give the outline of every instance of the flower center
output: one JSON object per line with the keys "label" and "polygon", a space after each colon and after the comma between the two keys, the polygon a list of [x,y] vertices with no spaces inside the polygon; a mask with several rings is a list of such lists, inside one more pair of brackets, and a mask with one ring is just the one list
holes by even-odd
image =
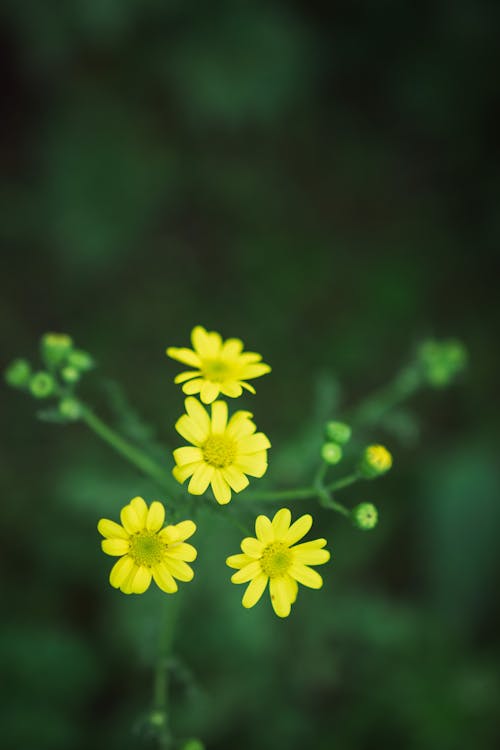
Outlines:
{"label": "flower center", "polygon": [[162,554],[166,545],[162,543],[156,532],[142,531],[135,534],[130,537],[130,548],[129,553],[137,565],[142,566],[151,567],[161,562],[162,558]]}
{"label": "flower center", "polygon": [[272,542],[265,547],[260,561],[263,572],[271,578],[277,577],[286,574],[292,562],[292,555],[289,548],[283,542]]}
{"label": "flower center", "polygon": [[227,379],[230,372],[230,367],[223,361],[219,359],[215,359],[213,360],[207,360],[203,362],[203,373],[206,379],[211,380],[209,381],[220,383]]}
{"label": "flower center", "polygon": [[236,445],[235,441],[223,435],[211,435],[205,442],[202,447],[203,456],[206,463],[217,468],[223,468],[233,463],[236,456]]}

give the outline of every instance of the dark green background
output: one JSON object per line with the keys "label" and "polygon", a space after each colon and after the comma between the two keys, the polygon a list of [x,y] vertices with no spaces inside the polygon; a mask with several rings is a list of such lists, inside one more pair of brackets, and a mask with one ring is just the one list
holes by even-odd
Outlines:
{"label": "dark green background", "polygon": [[[314,510],[318,534],[328,536],[333,554],[321,593],[303,589],[288,621],[274,618],[268,600],[246,613],[223,559],[238,549],[238,532],[219,514],[201,519],[195,582],[185,587],[174,677],[174,726],[180,736],[199,735],[210,748],[356,750],[392,745],[411,750],[451,750],[499,746],[499,521],[497,350],[498,281],[493,264],[500,239],[498,143],[499,4],[485,1],[331,3],[200,3],[159,0],[4,0],[1,12],[3,114],[0,123],[3,282],[0,304],[4,364],[16,356],[34,356],[40,334],[47,330],[66,330],[98,359],[100,369],[86,380],[83,391],[102,413],[135,438],[146,438],[169,470],[171,458],[154,443],[179,444],[172,427],[182,408],[181,391],[171,383],[178,367],[164,358],[165,345],[184,345],[196,322],[241,338],[274,366],[250,402],[259,426],[272,438],[269,477],[281,485],[307,481],[322,419],[339,414],[328,402],[334,376],[341,384],[341,409],[385,382],[426,335],[461,337],[470,353],[467,375],[447,391],[422,393],[396,421],[365,437],[386,441],[396,457],[390,476],[342,493],[347,504],[370,500],[380,505],[381,524],[371,535],[355,531],[342,517]],[[34,420],[34,400],[3,388],[2,523],[1,748],[49,750],[154,747],[142,720],[149,708],[158,594],[126,598],[106,584],[111,561],[100,552],[96,523],[101,515],[116,517],[120,507],[138,492],[151,500],[158,492],[81,426],[57,426]],[[120,381],[154,433],[106,406],[108,378]]]}

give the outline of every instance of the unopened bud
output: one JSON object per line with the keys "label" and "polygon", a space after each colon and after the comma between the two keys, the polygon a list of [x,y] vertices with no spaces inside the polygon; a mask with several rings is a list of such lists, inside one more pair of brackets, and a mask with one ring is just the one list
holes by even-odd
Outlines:
{"label": "unopened bud", "polygon": [[392,467],[392,455],[383,445],[370,445],[365,450],[359,467],[362,476],[367,479],[372,479],[387,472]]}
{"label": "unopened bud", "polygon": [[332,442],[324,443],[321,449],[321,455],[325,463],[332,465],[339,463],[342,458],[342,448],[337,444]]}
{"label": "unopened bud", "polygon": [[54,333],[46,333],[41,340],[41,352],[43,360],[48,367],[57,366],[63,363],[71,351],[73,346],[72,338],[68,334]]}
{"label": "unopened bud", "polygon": [[350,440],[352,431],[350,425],[337,421],[330,421],[326,423],[325,429],[327,437],[332,441],[341,445],[345,444]]}
{"label": "unopened bud", "polygon": [[41,370],[33,375],[29,383],[29,388],[32,394],[36,398],[46,398],[52,395],[55,390],[55,381],[51,374]]}
{"label": "unopened bud", "polygon": [[65,366],[61,371],[61,378],[66,382],[71,384],[77,382],[80,378],[80,374],[79,370],[74,367],[70,366]]}
{"label": "unopened bud", "polygon": [[79,349],[75,349],[71,351],[67,359],[67,363],[71,366],[82,372],[87,371],[93,368],[95,363],[91,355],[87,352],[83,350]]}
{"label": "unopened bud", "polygon": [[371,503],[365,502],[356,506],[352,511],[352,519],[356,527],[362,530],[371,530],[376,527],[378,520],[378,512],[376,507]]}
{"label": "unopened bud", "polygon": [[6,368],[4,375],[6,383],[10,386],[16,388],[23,388],[28,385],[31,375],[31,367],[28,361],[24,359],[16,359]]}
{"label": "unopened bud", "polygon": [[67,419],[71,421],[75,421],[79,419],[82,411],[81,406],[78,400],[73,398],[68,397],[62,399],[59,404],[59,411],[62,416]]}

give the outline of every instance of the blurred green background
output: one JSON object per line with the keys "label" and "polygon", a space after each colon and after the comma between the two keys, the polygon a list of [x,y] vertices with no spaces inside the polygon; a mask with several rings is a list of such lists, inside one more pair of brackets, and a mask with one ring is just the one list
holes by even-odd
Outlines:
{"label": "blurred green background", "polygon": [[[208,748],[362,750],[392,744],[410,750],[449,750],[498,747],[500,582],[497,372],[498,283],[494,263],[500,237],[498,145],[499,4],[485,0],[341,3],[298,2],[200,3],[159,0],[4,0],[1,10],[4,114],[0,122],[3,290],[0,300],[3,364],[17,356],[32,357],[44,330],[67,331],[100,362],[82,389],[90,402],[132,438],[144,439],[170,470],[168,447],[179,444],[172,427],[182,408],[182,392],[171,383],[178,367],[164,358],[165,345],[185,345],[196,322],[243,340],[274,367],[247,402],[273,443],[268,481],[283,486],[307,481],[324,422],[388,380],[425,336],[458,336],[470,351],[467,375],[446,391],[425,391],[368,438],[387,442],[396,459],[390,476],[343,492],[345,503],[376,502],[382,518],[376,532],[362,534],[337,515],[314,510],[316,530],[328,537],[334,556],[321,593],[303,589],[288,621],[275,618],[267,599],[249,613],[240,606],[242,588],[230,585],[224,557],[238,550],[239,534],[219,512],[201,519],[195,582],[185,587],[173,678],[173,722],[179,737],[202,736]],[[116,517],[121,506],[137,493],[153,500],[158,491],[80,425],[57,426],[36,421],[34,400],[3,387],[2,519],[1,748],[48,750],[155,747],[144,720],[150,705],[158,594],[127,598],[106,584],[111,562],[101,552],[95,523],[101,515]],[[120,381],[145,424],[126,416],[112,380]]]}

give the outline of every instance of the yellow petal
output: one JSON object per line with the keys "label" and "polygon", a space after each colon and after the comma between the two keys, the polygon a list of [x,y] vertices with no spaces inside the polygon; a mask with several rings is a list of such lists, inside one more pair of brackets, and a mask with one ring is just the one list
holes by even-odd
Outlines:
{"label": "yellow petal", "polygon": [[240,339],[232,338],[228,338],[224,343],[222,347],[221,356],[224,360],[229,360],[237,358],[243,348],[243,343]]}
{"label": "yellow petal", "polygon": [[231,490],[220,469],[215,470],[211,479],[211,486],[216,500],[220,505],[228,504],[231,499]]}
{"label": "yellow petal", "polygon": [[330,553],[328,550],[322,549],[298,550],[294,547],[293,550],[293,557],[296,562],[306,565],[317,565],[327,563],[330,559]]}
{"label": "yellow petal", "polygon": [[262,477],[265,473],[268,467],[267,458],[267,453],[263,450],[262,452],[244,456],[237,456],[234,466],[241,471],[250,476],[257,477]]}
{"label": "yellow petal", "polygon": [[202,402],[208,404],[212,403],[217,397],[219,395],[220,389],[219,385],[215,383],[205,380],[201,388],[200,397]]}
{"label": "yellow petal", "polygon": [[121,556],[128,553],[130,546],[128,540],[122,539],[106,539],[101,542],[102,550],[107,554],[111,556]]}
{"label": "yellow petal", "polygon": [[264,544],[259,540],[252,537],[248,537],[243,539],[241,543],[241,548],[243,552],[247,555],[252,558],[260,558],[264,549]]}
{"label": "yellow petal", "polygon": [[178,361],[184,364],[194,367],[199,368],[201,363],[198,355],[193,351],[187,348],[168,347],[166,351],[167,356]]}
{"label": "yellow petal", "polygon": [[190,544],[182,543],[175,543],[171,546],[169,546],[165,554],[169,557],[182,560],[186,562],[192,562],[196,559],[197,555],[197,551],[195,547]]}
{"label": "yellow petal", "polygon": [[298,585],[296,581],[289,575],[285,575],[283,578],[287,588],[287,592],[289,599],[292,605],[296,601],[298,593]]}
{"label": "yellow petal", "polygon": [[284,537],[290,526],[291,520],[291,514],[290,510],[286,508],[281,508],[275,515],[272,521],[275,539],[280,539]]}
{"label": "yellow petal", "polygon": [[240,386],[248,391],[253,394],[256,394],[256,391],[254,387],[250,384],[243,381],[241,381],[240,384]]}
{"label": "yellow petal", "polygon": [[177,466],[172,469],[172,474],[177,481],[182,484],[188,477],[192,476],[198,467],[202,465],[201,461],[197,462],[183,465],[184,466]]}
{"label": "yellow petal", "polygon": [[175,525],[176,538],[180,541],[184,541],[193,535],[196,531],[196,525],[193,521],[189,520],[185,520]]}
{"label": "yellow petal", "polygon": [[201,377],[187,381],[182,387],[183,392],[187,395],[191,396],[200,393],[202,386],[205,380]]}
{"label": "yellow petal", "polygon": [[187,415],[183,414],[177,421],[175,425],[176,431],[186,440],[196,446],[202,445],[208,437],[208,431],[204,431],[199,424]]}
{"label": "yellow petal", "polygon": [[121,511],[120,517],[122,524],[127,532],[130,534],[134,534],[144,528],[134,508],[130,505],[126,505]]}
{"label": "yellow petal", "polygon": [[262,571],[260,564],[260,562],[254,560],[242,568],[232,575],[231,580],[234,584],[244,583],[254,578],[259,575]]}
{"label": "yellow petal", "polygon": [[258,363],[254,364],[249,364],[244,367],[241,374],[241,378],[245,380],[254,378],[259,377],[270,372],[272,368],[268,365],[263,363]]}
{"label": "yellow petal", "polygon": [[111,586],[118,589],[136,566],[132,558],[129,555],[122,557],[116,562],[111,571],[109,579]]}
{"label": "yellow petal", "polygon": [[187,582],[192,580],[194,576],[194,573],[191,567],[184,561],[172,558],[167,558],[164,560],[164,564],[168,569],[172,576],[182,581]]}
{"label": "yellow petal", "polygon": [[208,332],[201,326],[197,326],[192,330],[191,339],[193,346],[202,359],[215,359],[220,352],[222,341],[220,334],[213,332]]}
{"label": "yellow petal", "polygon": [[133,593],[138,594],[144,593],[149,587],[151,582],[152,576],[151,570],[142,565],[138,569],[133,578],[131,582],[131,586]]}
{"label": "yellow petal", "polygon": [[199,462],[203,460],[203,454],[201,448],[192,446],[186,446],[173,450],[173,456],[175,461],[178,466],[182,466]]}
{"label": "yellow petal", "polygon": [[259,515],[256,520],[255,525],[256,536],[263,544],[267,544],[274,541],[274,533],[271,522],[268,517],[263,515]]}
{"label": "yellow petal", "polygon": [[242,600],[243,607],[250,608],[254,606],[260,599],[268,583],[268,577],[263,573],[261,573],[252,580],[247,587]]}
{"label": "yellow petal", "polygon": [[232,568],[240,569],[244,567],[249,564],[253,560],[248,555],[242,554],[238,554],[230,556],[225,560],[227,565]]}
{"label": "yellow petal", "polygon": [[238,441],[238,452],[243,455],[248,454],[252,454],[269,449],[271,446],[269,439],[262,433],[257,433],[243,438]]}
{"label": "yellow petal", "polygon": [[128,539],[129,535],[123,527],[115,522],[108,519],[100,519],[97,526],[99,533],[103,536],[107,538],[114,539]]}
{"label": "yellow petal", "polygon": [[120,591],[130,596],[133,592],[132,583],[136,572],[138,568],[135,564],[133,568],[129,574],[125,579],[120,587]]}
{"label": "yellow petal", "polygon": [[231,398],[238,398],[242,393],[242,387],[238,382],[234,381],[227,381],[220,383],[220,392],[224,395]]}
{"label": "yellow petal", "polygon": [[185,406],[186,412],[189,416],[199,427],[203,435],[208,436],[211,429],[211,423],[209,414],[205,408],[202,405],[198,399],[191,396],[185,399]]}
{"label": "yellow petal", "polygon": [[214,474],[214,467],[208,465],[203,463],[198,466],[193,475],[188,486],[188,493],[196,495],[202,495],[207,489]]}
{"label": "yellow petal", "polygon": [[227,423],[228,409],[226,402],[222,401],[215,401],[211,407],[211,428],[212,434],[223,434],[225,431]]}
{"label": "yellow petal", "polygon": [[147,516],[148,508],[146,503],[142,497],[135,497],[129,503],[135,511],[142,527],[146,526],[145,525]]}
{"label": "yellow petal", "polygon": [[162,526],[164,522],[165,518],[165,509],[162,503],[154,501],[151,505],[148,511],[147,516],[146,526],[149,531],[158,531]]}
{"label": "yellow petal", "polygon": [[200,375],[200,370],[192,370],[190,371],[186,371],[177,375],[174,379],[174,384],[179,384],[196,377]]}
{"label": "yellow petal", "polygon": [[297,563],[293,563],[289,570],[289,574],[301,584],[310,588],[317,589],[321,588],[323,584],[322,577],[314,570],[298,562]]}
{"label": "yellow petal", "polygon": [[154,580],[160,589],[167,593],[174,593],[178,590],[178,586],[168,569],[164,563],[160,563],[153,568],[152,572]]}
{"label": "yellow petal", "polygon": [[319,538],[317,539],[308,541],[294,546],[293,549],[294,552],[298,551],[307,550],[320,549],[326,546],[327,540],[323,538]]}
{"label": "yellow petal", "polygon": [[313,520],[311,514],[305,514],[295,521],[290,527],[288,531],[282,540],[286,545],[291,546],[305,535],[311,528]]}
{"label": "yellow petal", "polygon": [[272,605],[275,612],[279,617],[286,617],[290,614],[291,604],[289,593],[290,593],[286,583],[283,577],[279,577],[270,579],[270,593]]}
{"label": "yellow petal", "polygon": [[249,481],[242,471],[233,466],[227,466],[221,470],[223,477],[229,485],[233,491],[238,493],[244,489],[249,485]]}
{"label": "yellow petal", "polygon": [[237,411],[231,418],[227,426],[227,435],[236,440],[251,435],[256,431],[256,425],[251,420],[253,413],[246,411]]}

